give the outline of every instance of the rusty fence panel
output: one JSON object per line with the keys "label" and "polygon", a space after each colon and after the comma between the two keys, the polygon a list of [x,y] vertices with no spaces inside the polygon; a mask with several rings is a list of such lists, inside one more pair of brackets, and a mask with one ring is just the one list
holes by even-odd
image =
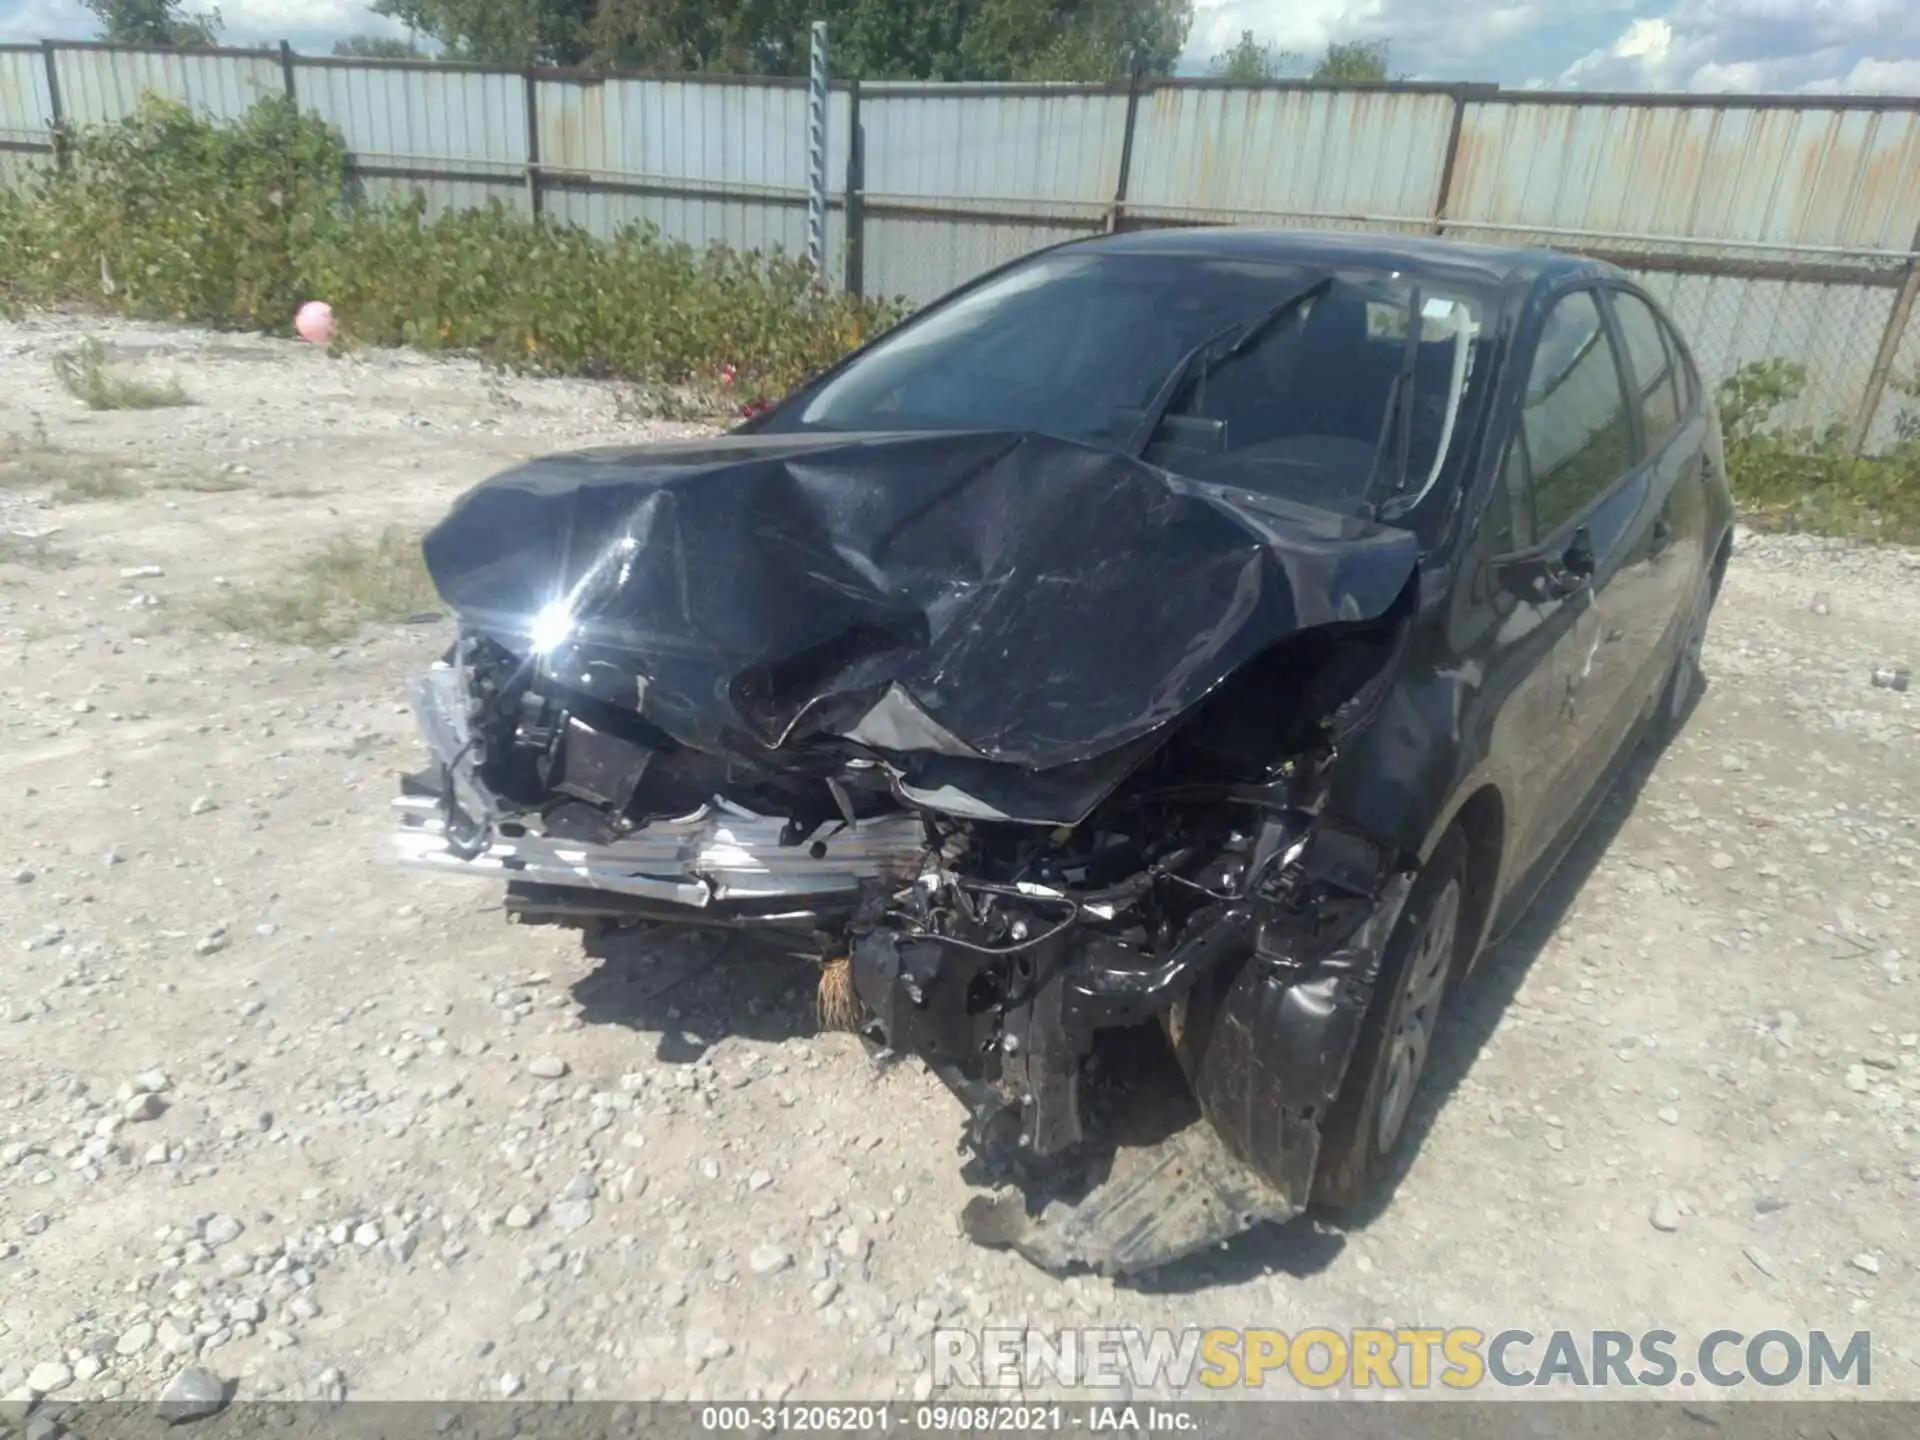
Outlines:
{"label": "rusty fence panel", "polygon": [[35,173],[53,161],[57,115],[51,91],[50,73],[44,48],[37,45],[0,45],[0,185],[18,187],[29,183]]}
{"label": "rusty fence panel", "polygon": [[292,64],[292,91],[302,107],[335,127],[345,140],[362,194],[370,198],[403,197],[417,190],[425,195],[430,212],[479,207],[496,200],[518,210],[529,209],[526,175],[528,158],[524,79],[517,74],[420,63],[381,65],[314,57],[295,57]]}
{"label": "rusty fence panel", "polygon": [[926,301],[991,268],[1035,249],[1105,229],[1119,180],[1129,101],[1128,87],[864,83],[859,106],[865,141],[861,199],[864,278],[868,291]]}

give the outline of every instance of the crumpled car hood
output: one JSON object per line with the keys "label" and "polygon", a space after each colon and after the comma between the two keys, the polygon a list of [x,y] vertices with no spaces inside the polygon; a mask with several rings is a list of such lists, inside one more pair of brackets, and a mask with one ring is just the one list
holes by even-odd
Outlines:
{"label": "crumpled car hood", "polygon": [[[562,455],[529,462],[473,488],[424,540],[425,562],[442,597],[471,627],[526,638],[542,615],[554,672],[624,676],[624,700],[672,738],[698,749],[759,755],[810,736],[846,736],[882,750],[1043,770],[1078,765],[1135,745],[1181,716],[1250,658],[1300,628],[1377,619],[1403,591],[1417,564],[1412,534],[1183,480],[1130,457],[1036,434],[970,433],[869,436],[756,436]],[[571,626],[553,625],[573,592]]]}

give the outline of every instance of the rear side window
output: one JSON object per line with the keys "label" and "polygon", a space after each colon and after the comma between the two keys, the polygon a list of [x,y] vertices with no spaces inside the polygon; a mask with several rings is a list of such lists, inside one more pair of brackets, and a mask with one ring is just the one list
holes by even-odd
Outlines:
{"label": "rear side window", "polygon": [[1681,401],[1676,377],[1679,366],[1676,352],[1669,345],[1654,311],[1639,297],[1623,291],[1615,291],[1612,300],[1633,374],[1647,449],[1654,452],[1678,426]]}
{"label": "rear side window", "polygon": [[1625,474],[1632,464],[1630,421],[1615,354],[1592,292],[1578,291],[1559,299],[1547,316],[1527,380],[1521,427],[1531,479],[1534,540],[1546,538],[1588,507]]}
{"label": "rear side window", "polygon": [[1673,361],[1678,392],[1683,416],[1691,413],[1700,395],[1700,382],[1686,348],[1673,327],[1664,317],[1660,317],[1660,330],[1666,342],[1668,352]]}

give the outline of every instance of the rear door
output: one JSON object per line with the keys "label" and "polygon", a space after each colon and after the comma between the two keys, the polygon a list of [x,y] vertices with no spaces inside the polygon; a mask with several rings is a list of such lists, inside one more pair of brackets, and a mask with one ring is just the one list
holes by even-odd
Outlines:
{"label": "rear door", "polygon": [[1619,742],[1618,712],[1627,703],[1639,666],[1625,609],[1633,600],[1635,558],[1643,556],[1653,519],[1624,372],[1599,292],[1584,286],[1564,293],[1550,303],[1531,356],[1519,420],[1503,468],[1516,550],[1495,567],[1496,589],[1507,594],[1515,626],[1528,622],[1553,639],[1550,645],[1534,644],[1534,664],[1549,667],[1533,677],[1503,716],[1495,736],[1518,791],[1515,820],[1521,854],[1536,856],[1575,815]]}
{"label": "rear door", "polygon": [[1645,560],[1634,587],[1635,647],[1642,659],[1638,690],[1652,696],[1664,682],[1699,586],[1705,583],[1708,554],[1705,480],[1708,462],[1708,421],[1682,347],[1655,306],[1635,290],[1617,286],[1608,291],[1634,392],[1653,520],[1647,531]]}

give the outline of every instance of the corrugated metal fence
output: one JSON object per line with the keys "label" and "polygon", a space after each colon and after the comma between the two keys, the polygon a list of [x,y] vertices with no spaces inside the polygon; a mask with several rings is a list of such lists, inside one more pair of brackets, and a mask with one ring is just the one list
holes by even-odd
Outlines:
{"label": "corrugated metal fence", "polygon": [[[1423,84],[1352,88],[1177,80],[1114,86],[835,84],[830,119],[830,173],[843,178],[830,213],[828,247],[849,287],[926,300],[998,263],[1054,241],[1117,228],[1226,223],[1384,229],[1556,246],[1604,256],[1630,269],[1674,310],[1712,377],[1776,355],[1806,364],[1811,383],[1786,420],[1842,427],[1854,444],[1884,445],[1906,402],[1887,382],[1920,371],[1920,325],[1910,323],[1920,279],[1920,98],[1559,94]],[[230,118],[265,93],[288,93],[342,131],[369,194],[421,188],[435,206],[469,206],[494,198],[604,233],[641,218],[680,240],[805,252],[805,82],[632,77],[295,55],[288,50],[152,51],[52,42],[0,48],[0,182],[50,159],[60,130],[118,119],[148,89]]]}

